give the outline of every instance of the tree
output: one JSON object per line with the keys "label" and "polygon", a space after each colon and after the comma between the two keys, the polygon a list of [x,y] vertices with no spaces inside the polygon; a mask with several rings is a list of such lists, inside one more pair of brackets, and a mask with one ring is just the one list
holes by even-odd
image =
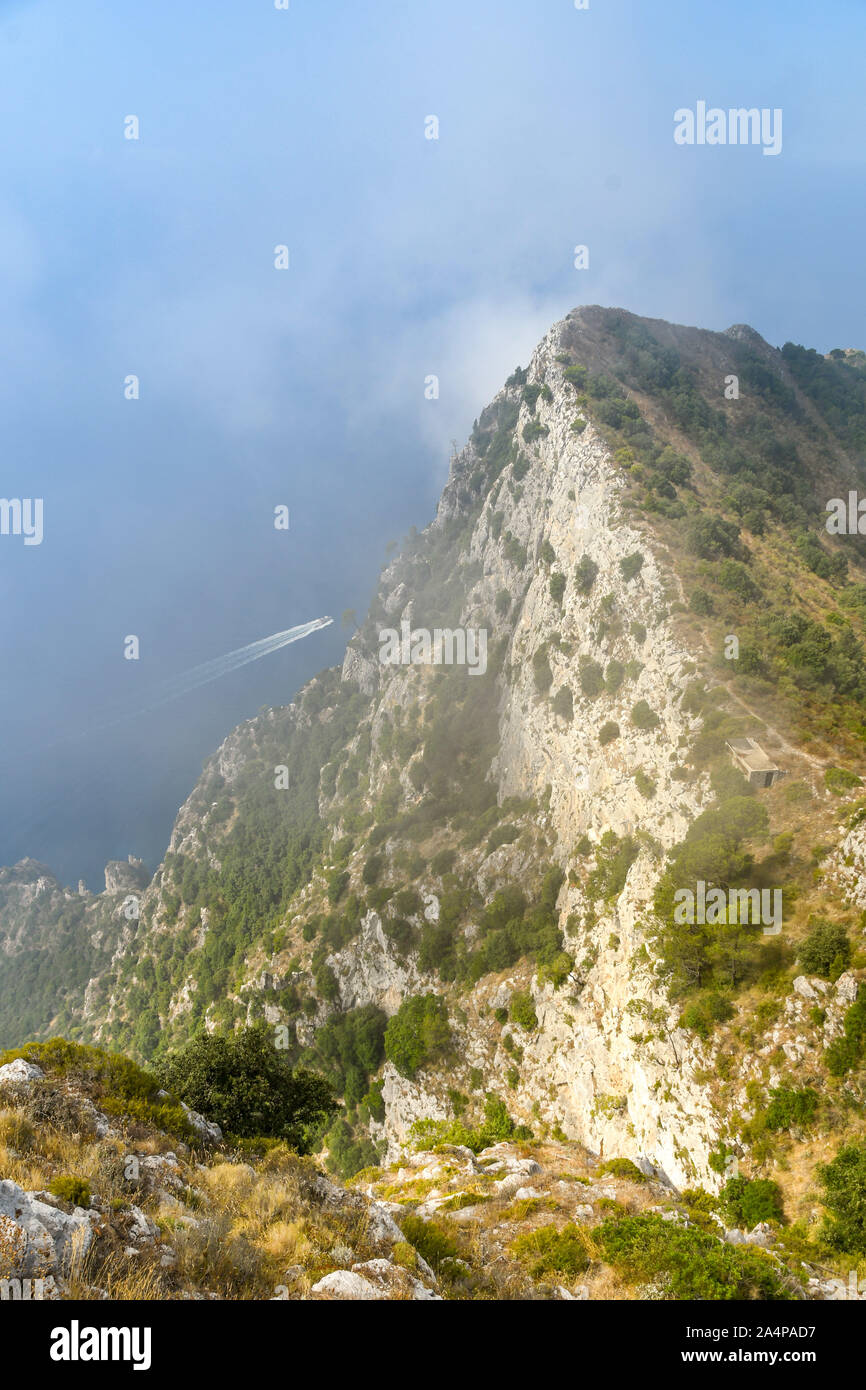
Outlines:
{"label": "tree", "polygon": [[801,946],[798,955],[798,959],[805,973],[835,979],[848,968],[851,956],[851,945],[844,926],[823,919],[812,917],[809,923],[811,930]]}
{"label": "tree", "polygon": [[831,1163],[819,1166],[818,1174],[825,1191],[824,1204],[830,1213],[830,1218],[826,1224],[825,1235],[831,1245],[840,1250],[858,1255],[866,1255],[866,1145],[852,1143],[842,1148]]}
{"label": "tree", "polygon": [[283,1139],[301,1153],[309,1153],[317,1130],[337,1108],[329,1082],[320,1074],[301,1068],[293,1069],[275,1047],[273,1030],[263,1022],[230,1034],[199,1035],[160,1066],[158,1075],[163,1086],[192,1108],[219,1124],[227,1133],[239,1137],[274,1137]]}
{"label": "tree", "polygon": [[583,554],[576,567],[575,573],[577,590],[581,595],[589,595],[598,573],[598,566],[588,554]]}
{"label": "tree", "polygon": [[412,1080],[420,1068],[446,1047],[451,1037],[446,1002],[437,995],[428,994],[404,999],[397,1013],[389,1021],[385,1034],[385,1055],[403,1076]]}

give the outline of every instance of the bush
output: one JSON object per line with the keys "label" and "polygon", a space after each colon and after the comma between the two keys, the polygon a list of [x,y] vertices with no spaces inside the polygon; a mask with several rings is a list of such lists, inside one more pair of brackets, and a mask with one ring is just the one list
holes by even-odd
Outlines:
{"label": "bush", "polygon": [[815,1116],[819,1101],[818,1093],[812,1088],[806,1087],[798,1090],[790,1088],[781,1087],[771,1090],[771,1101],[764,1115],[764,1122],[767,1129],[776,1132],[788,1130],[792,1125],[803,1126],[809,1123]]}
{"label": "bush", "polygon": [[656,790],[656,782],[646,774],[643,769],[639,769],[635,774],[635,783],[640,794],[647,799],[654,797]]}
{"label": "bush", "polygon": [[717,517],[703,515],[693,520],[686,533],[687,548],[694,554],[702,558],[712,560],[735,555],[740,552],[739,537],[739,528],[736,524]]}
{"label": "bush", "polygon": [[860,1062],[866,1051],[866,991],[861,987],[857,1001],[847,1010],[844,1020],[844,1036],[835,1040],[827,1050],[826,1059],[828,1069],[833,1076],[843,1076]]}
{"label": "bush", "polygon": [[603,669],[599,663],[590,658],[583,657],[580,661],[579,676],[581,687],[584,695],[592,699],[597,697],[604,688],[604,678]]}
{"label": "bush", "polygon": [[703,616],[710,616],[714,611],[714,605],[711,597],[703,588],[695,588],[690,596],[689,605],[692,611],[697,614]]}
{"label": "bush", "polygon": [[433,1221],[423,1219],[412,1212],[406,1211],[400,1213],[400,1227],[405,1238],[434,1271],[438,1271],[444,1261],[458,1258],[459,1251],[449,1232]]}
{"label": "bush", "polygon": [[53,1195],[78,1207],[89,1208],[91,1200],[91,1189],[88,1181],[71,1175],[62,1175],[54,1178],[49,1185],[48,1189]]}
{"label": "bush", "polygon": [[413,1079],[419,1070],[444,1050],[451,1040],[447,1008],[444,999],[434,994],[405,998],[398,1011],[390,1020],[385,1032],[385,1054],[404,1078]]}
{"label": "bush", "polygon": [[302,1154],[310,1151],[311,1143],[322,1124],[337,1108],[329,1082],[319,1074],[300,1068],[293,1070],[275,1047],[272,1029],[263,1022],[229,1035],[216,1033],[199,1035],[160,1066],[159,1075],[163,1085],[194,1109],[221,1126],[227,1133],[241,1137],[269,1136],[283,1139]]}
{"label": "bush", "polygon": [[543,1226],[518,1236],[510,1247],[516,1257],[526,1263],[533,1278],[540,1279],[553,1273],[571,1280],[588,1268],[590,1262],[585,1235],[577,1225],[569,1223],[560,1230],[554,1225]]}
{"label": "bush", "polygon": [[584,595],[589,595],[599,571],[598,566],[588,555],[583,554],[575,569],[576,586],[579,594]]}
{"label": "bush", "polygon": [[550,577],[549,587],[551,596],[556,604],[561,606],[565,592],[566,584],[566,580],[564,575],[560,573],[555,573]]}
{"label": "bush", "polygon": [[834,1249],[860,1256],[866,1255],[866,1145],[851,1143],[842,1148],[831,1163],[818,1166],[818,1177],[824,1189],[823,1202],[830,1215],[825,1227],[825,1237]]}
{"label": "bush", "polygon": [[619,564],[624,580],[628,582],[635,577],[640,571],[644,563],[644,556],[639,552],[633,552],[620,560]]}
{"label": "bush", "polygon": [[606,721],[601,727],[598,734],[599,742],[602,747],[606,746],[611,742],[620,737],[620,729],[618,724],[613,721]]}
{"label": "bush", "polygon": [[454,866],[456,859],[456,850],[449,848],[440,851],[435,854],[431,862],[431,869],[434,874],[441,877],[451,872]]}
{"label": "bush", "polygon": [[625,677],[625,667],[622,662],[616,659],[612,659],[609,663],[605,671],[604,679],[606,688],[610,694],[615,694],[620,687]]}
{"label": "bush", "polygon": [[531,994],[525,991],[515,991],[510,1000],[509,1015],[511,1021],[517,1024],[527,1031],[533,1031],[538,1025],[538,1020]]}
{"label": "bush", "polygon": [[519,827],[512,824],[504,824],[494,828],[488,839],[486,852],[490,853],[503,846],[512,843],[519,838],[520,831]]}
{"label": "bush", "polygon": [[721,1192],[720,1199],[723,1213],[735,1226],[750,1230],[759,1223],[769,1221],[784,1222],[784,1214],[781,1191],[777,1183],[769,1179],[750,1179],[743,1177],[735,1177],[728,1180]]}
{"label": "bush", "polygon": [[557,693],[553,701],[553,709],[555,714],[563,718],[569,722],[573,721],[573,696],[569,687],[563,686]]}
{"label": "bush", "polygon": [[607,1220],[594,1234],[605,1260],[632,1282],[652,1282],[664,1289],[664,1297],[676,1300],[738,1300],[757,1299],[781,1301],[796,1297],[783,1287],[772,1264],[763,1253],[752,1249],[727,1245],[710,1233],[674,1225],[654,1214]]}
{"label": "bush", "polygon": [[[489,1094],[485,1098],[484,1122],[476,1129],[470,1129],[461,1120],[449,1121],[426,1119],[414,1122],[409,1131],[419,1147],[425,1148],[448,1143],[466,1146],[476,1153],[496,1143],[506,1140],[532,1140],[532,1133],[526,1126],[516,1125],[508,1113],[505,1103],[495,1095]],[[469,1082],[474,1090],[481,1085],[481,1076],[477,1069],[472,1069]]]}
{"label": "bush", "polygon": [[659,718],[643,698],[633,706],[631,713],[632,723],[638,728],[645,731],[650,730],[658,726],[660,722]]}
{"label": "bush", "polygon": [[547,656],[547,645],[543,644],[534,654],[532,663],[535,687],[539,694],[546,694],[552,685],[553,675]]}
{"label": "bush", "polygon": [[608,1159],[600,1165],[597,1171],[598,1176],[608,1174],[642,1184],[647,1181],[646,1175],[641,1171],[633,1161],[620,1157]]}
{"label": "bush", "polygon": [[377,882],[384,866],[385,860],[383,855],[374,853],[367,858],[362,869],[362,880],[366,885],[371,886]]}
{"label": "bush", "polygon": [[830,768],[825,771],[824,779],[827,789],[832,793],[840,796],[857,786],[862,785],[862,779],[855,774],[845,769],[837,768]]}
{"label": "bush", "polygon": [[843,925],[812,917],[809,923],[812,929],[800,947],[797,959],[807,974],[820,976],[824,978],[836,978],[848,968],[851,956],[851,944]]}

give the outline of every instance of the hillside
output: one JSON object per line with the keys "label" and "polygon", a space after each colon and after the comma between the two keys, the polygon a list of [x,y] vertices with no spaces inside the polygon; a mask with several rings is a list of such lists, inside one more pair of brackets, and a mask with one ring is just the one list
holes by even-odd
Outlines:
{"label": "hillside", "polygon": [[[484,411],[454,463],[433,524],[406,537],[349,644],[342,669],[320,673],[288,707],[270,710],[236,729],[212,758],[177,819],[165,859],[141,897],[140,918],[119,920],[101,937],[55,884],[36,916],[11,918],[11,869],[0,882],[0,1020],[6,1045],[59,1032],[157,1061],[196,1033],[266,1021],[287,1059],[327,1074],[344,1104],[321,1151],[341,1178],[402,1163],[429,1127],[437,1143],[461,1144],[481,1127],[491,1096],[504,1110],[503,1143],[579,1146],[590,1165],[628,1159],[661,1193],[718,1192],[736,1171],[778,1184],[786,1219],[809,1245],[821,1216],[817,1165],[863,1140],[866,1036],[861,985],[866,969],[866,743],[866,553],[861,536],[826,532],[827,502],[866,485],[866,357],[769,346],[747,326],[716,333],[585,307],[555,326]],[[727,920],[683,925],[674,906],[699,885],[782,894],[781,932]],[[725,751],[726,740],[754,738],[785,775],[768,790],[750,786]],[[419,632],[466,630],[467,664],[434,664]],[[8,1003],[44,959],[51,985],[25,1013]],[[60,955],[52,944],[70,933],[91,946]]]}

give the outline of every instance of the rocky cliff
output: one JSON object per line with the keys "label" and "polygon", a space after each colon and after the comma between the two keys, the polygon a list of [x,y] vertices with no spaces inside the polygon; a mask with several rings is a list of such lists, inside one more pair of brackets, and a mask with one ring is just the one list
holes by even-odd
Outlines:
{"label": "rocky cliff", "polygon": [[[822,525],[826,501],[860,480],[865,396],[862,368],[791,346],[777,352],[749,328],[711,333],[585,308],[558,323],[482,414],[452,469],[433,524],[410,536],[382,576],[368,616],[349,643],[342,671],[322,672],[289,707],[269,711],[230,734],[178,816],[165,862],[90,977],[83,1002],[69,1004],[81,1035],[148,1056],[194,1032],[265,1018],[291,1055],[329,1070],[347,1105],[331,1147],[344,1171],[397,1157],[420,1120],[447,1128],[477,1120],[485,1093],[504,1099],[512,1124],[543,1139],[577,1141],[598,1158],[625,1157],[663,1185],[719,1187],[734,1157],[773,1165],[772,1148],[755,1140],[773,1090],[810,1083],[837,1087],[819,1133],[795,1133],[809,1166],[863,1098],[855,1065],[828,1081],[827,1052],[842,1038],[865,965],[857,788],[863,767],[864,577],[858,537],[831,543]],[[694,942],[690,955],[671,934],[662,889],[694,861],[712,881],[785,888],[784,933]],[[727,762],[725,738],[756,736],[788,775],[742,810],[749,788]],[[828,912],[849,943],[825,973],[797,964],[799,945]],[[436,660],[436,631],[464,635],[464,661]],[[791,1199],[808,1208],[808,1182],[797,1180]]]}

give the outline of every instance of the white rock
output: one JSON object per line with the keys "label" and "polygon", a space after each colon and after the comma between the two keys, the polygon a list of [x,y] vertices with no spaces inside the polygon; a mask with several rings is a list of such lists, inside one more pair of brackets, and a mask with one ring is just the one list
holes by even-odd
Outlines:
{"label": "white rock", "polygon": [[10,1250],[9,1277],[41,1277],[56,1270],[63,1271],[68,1268],[75,1254],[84,1255],[92,1244],[96,1215],[78,1207],[70,1214],[42,1202],[10,1180],[1,1180],[0,1185],[0,1242]]}
{"label": "white rock", "polygon": [[327,1295],[335,1299],[362,1301],[380,1301],[387,1298],[386,1292],[375,1286],[359,1274],[345,1270],[336,1270],[326,1275],[312,1286],[311,1293],[315,1295]]}
{"label": "white rock", "polygon": [[829,986],[827,982],[815,977],[809,977],[801,975],[795,978],[792,985],[794,992],[810,1002],[815,1002],[827,993]]}
{"label": "white rock", "polygon": [[214,1122],[209,1121],[199,1113],[194,1111],[182,1101],[181,1106],[185,1113],[187,1120],[199,1136],[206,1142],[215,1144],[220,1142],[223,1136],[221,1127]]}
{"label": "white rock", "polygon": [[19,1086],[31,1084],[35,1081],[44,1079],[44,1072],[36,1065],[28,1062],[21,1057],[0,1067],[0,1086],[7,1085]]}

